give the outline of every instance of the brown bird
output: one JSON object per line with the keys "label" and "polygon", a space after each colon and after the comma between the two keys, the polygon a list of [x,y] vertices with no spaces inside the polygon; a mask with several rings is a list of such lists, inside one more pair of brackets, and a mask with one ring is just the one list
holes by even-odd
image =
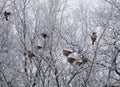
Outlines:
{"label": "brown bird", "polygon": [[79,66],[84,62],[78,61],[76,61],[76,65],[80,65]]}
{"label": "brown bird", "polygon": [[83,57],[81,58],[83,63],[84,64],[89,61],[88,60],[85,56],[81,56]]}
{"label": "brown bird", "polygon": [[68,50],[63,50],[63,54],[66,56],[68,56],[72,53],[74,53]]}
{"label": "brown bird", "polygon": [[38,50],[42,48],[40,45],[37,45],[34,47]]}
{"label": "brown bird", "polygon": [[82,59],[83,64],[85,64],[88,60],[89,59],[86,58]]}
{"label": "brown bird", "polygon": [[8,20],[8,16],[11,15],[11,12],[6,12],[5,10],[4,15],[6,19],[7,22]]}
{"label": "brown bird", "polygon": [[68,59],[67,57],[67,61],[70,63],[72,63],[77,59],[70,57]]}
{"label": "brown bird", "polygon": [[29,58],[34,57],[35,57],[35,54],[33,52],[29,51],[27,51],[28,57],[31,57]]}
{"label": "brown bird", "polygon": [[96,41],[97,37],[96,32],[93,32],[91,36],[92,44],[93,46],[95,41]]}
{"label": "brown bird", "polygon": [[47,38],[48,37],[46,33],[43,33],[41,34],[43,38]]}

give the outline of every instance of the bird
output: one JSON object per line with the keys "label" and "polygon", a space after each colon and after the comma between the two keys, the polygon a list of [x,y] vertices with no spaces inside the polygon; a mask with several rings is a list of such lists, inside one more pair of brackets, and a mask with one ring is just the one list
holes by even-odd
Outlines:
{"label": "bird", "polygon": [[44,39],[46,39],[46,37],[48,37],[46,33],[43,33],[41,34]]}
{"label": "bird", "polygon": [[83,62],[81,61],[76,61],[76,65],[80,66]]}
{"label": "bird", "polygon": [[8,20],[8,16],[11,15],[11,12],[9,12],[5,11],[4,14],[4,15],[6,19],[7,22]]}
{"label": "bird", "polygon": [[74,52],[67,50],[63,50],[63,54],[66,56],[70,55],[70,54]]}
{"label": "bird", "polygon": [[70,63],[72,63],[77,59],[70,57],[68,59],[67,57],[67,61]]}
{"label": "bird", "polygon": [[95,41],[96,41],[97,37],[96,32],[93,32],[91,36],[92,44],[93,46]]}
{"label": "bird", "polygon": [[86,58],[86,57],[82,55],[82,58],[81,59],[84,65],[86,62],[88,62],[88,58]]}
{"label": "bird", "polygon": [[35,54],[33,52],[29,51],[27,51],[28,57],[30,58],[35,57]]}
{"label": "bird", "polygon": [[38,50],[42,48],[40,45],[37,45],[34,47]]}

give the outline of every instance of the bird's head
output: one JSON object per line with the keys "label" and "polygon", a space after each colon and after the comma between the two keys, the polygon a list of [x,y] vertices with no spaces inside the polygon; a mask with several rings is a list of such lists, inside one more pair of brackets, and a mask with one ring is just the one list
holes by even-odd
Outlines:
{"label": "bird's head", "polygon": [[93,32],[93,34],[96,34],[96,32]]}
{"label": "bird's head", "polygon": [[27,53],[31,53],[31,51],[27,51]]}

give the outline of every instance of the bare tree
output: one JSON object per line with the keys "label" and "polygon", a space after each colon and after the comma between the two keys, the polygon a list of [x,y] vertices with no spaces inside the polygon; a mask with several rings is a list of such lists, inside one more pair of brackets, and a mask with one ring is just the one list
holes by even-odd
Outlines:
{"label": "bare tree", "polygon": [[[41,0],[2,0],[0,12],[0,56],[0,87],[103,87],[109,87],[117,85],[120,85],[119,82],[120,71],[119,68],[120,47],[120,43],[119,14],[120,16],[119,9],[119,0],[103,0],[102,4],[97,8],[92,8],[83,0],[79,0],[78,5],[74,9],[70,9],[69,6],[68,0],[45,0],[47,1]],[[91,37],[93,32],[96,32],[97,38],[93,46],[92,44]],[[4,12],[10,13],[10,15],[7,15],[8,19],[6,22]]]}

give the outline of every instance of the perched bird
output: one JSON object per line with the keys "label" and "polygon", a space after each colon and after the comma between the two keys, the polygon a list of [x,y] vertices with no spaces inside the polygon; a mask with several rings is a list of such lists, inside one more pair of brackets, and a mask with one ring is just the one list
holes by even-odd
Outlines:
{"label": "perched bird", "polygon": [[4,15],[6,19],[7,22],[8,20],[8,16],[11,15],[11,12],[9,12],[5,11],[4,14]]}
{"label": "perched bird", "polygon": [[83,58],[82,61],[84,65],[88,60],[87,58]]}
{"label": "perched bird", "polygon": [[28,57],[33,58],[31,57],[35,57],[35,54],[33,52],[29,51],[27,51]]}
{"label": "perched bird", "polygon": [[70,55],[70,54],[74,52],[67,50],[63,50],[63,54],[66,56]]}
{"label": "perched bird", "polygon": [[41,34],[43,38],[44,38],[48,37],[46,33],[43,33]]}
{"label": "perched bird", "polygon": [[92,44],[93,46],[95,41],[96,41],[97,37],[96,32],[93,32],[91,36]]}
{"label": "perched bird", "polygon": [[77,59],[70,57],[68,59],[67,57],[67,61],[70,63],[72,63]]}
{"label": "perched bird", "polygon": [[88,60],[85,56],[81,56],[83,57],[81,58],[83,63],[84,64],[89,61]]}
{"label": "perched bird", "polygon": [[81,61],[76,61],[76,65],[80,66],[83,62]]}
{"label": "perched bird", "polygon": [[42,48],[40,45],[37,45],[34,47],[38,50]]}

